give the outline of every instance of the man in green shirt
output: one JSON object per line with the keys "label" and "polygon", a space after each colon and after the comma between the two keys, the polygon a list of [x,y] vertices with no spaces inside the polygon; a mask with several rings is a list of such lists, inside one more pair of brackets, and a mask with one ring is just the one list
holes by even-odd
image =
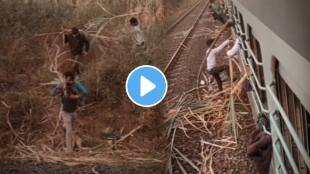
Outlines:
{"label": "man in green shirt", "polygon": [[88,93],[86,89],[81,82],[75,80],[75,74],[71,72],[68,72],[64,73],[65,82],[63,82],[59,81],[51,91],[50,94],[52,96],[60,96],[62,104],[62,108],[61,115],[63,119],[65,131],[66,131],[65,141],[66,147],[66,152],[69,153],[73,152],[73,147],[72,143],[73,139],[73,122],[76,116],[76,110],[78,109],[78,105],[80,104],[84,104],[86,96],[88,95]]}

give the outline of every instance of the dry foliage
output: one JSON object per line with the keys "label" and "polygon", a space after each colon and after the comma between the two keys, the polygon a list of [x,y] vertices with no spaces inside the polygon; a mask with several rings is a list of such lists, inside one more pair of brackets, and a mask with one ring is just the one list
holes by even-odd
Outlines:
{"label": "dry foliage", "polygon": [[[167,123],[170,123],[167,133],[169,137],[169,151],[171,155],[168,165],[169,173],[172,173],[177,170],[183,174],[190,173],[194,171],[203,174],[209,174],[216,173],[213,167],[213,160],[218,153],[224,154],[223,151],[235,151],[238,147],[238,130],[244,129],[240,125],[238,120],[245,114],[249,114],[249,109],[248,104],[244,102],[237,91],[243,90],[243,86],[242,84],[246,78],[242,77],[235,78],[237,81],[224,82],[224,91],[215,93],[216,87],[209,88],[215,84],[210,83],[209,86],[204,86],[188,91],[178,98],[175,108],[170,110],[168,114]],[[202,91],[201,101],[197,101],[196,94],[197,89]],[[238,69],[234,69],[234,73],[239,74]],[[199,147],[196,142],[200,142],[200,149],[195,149]],[[199,158],[193,157],[196,154],[200,154]]]}
{"label": "dry foliage", "polygon": [[[143,22],[155,13],[159,14],[154,5],[139,1],[89,0],[91,1],[58,1],[26,1],[0,1],[1,15],[4,17],[0,19],[1,27],[0,42],[3,47],[0,53],[0,60],[5,63],[0,65],[0,92],[5,93],[0,99],[0,114],[7,117],[0,117],[0,129],[1,133],[0,154],[5,157],[16,158],[35,159],[39,161],[74,163],[96,163],[100,162],[113,163],[119,161],[135,160],[139,162],[159,162],[162,157],[161,148],[163,141],[161,137],[160,128],[161,117],[158,111],[140,109],[132,105],[125,95],[124,84],[127,74],[136,66],[142,64],[156,64],[156,61],[151,61],[152,57],[160,56],[161,49],[158,45],[164,29],[156,23],[157,19],[152,23]],[[79,150],[80,159],[77,161],[62,155],[63,139],[62,124],[59,115],[59,101],[48,96],[49,89],[57,80],[61,80],[61,73],[71,66],[69,50],[63,44],[63,34],[69,31],[72,26],[77,26],[82,29],[91,41],[91,49],[86,61],[82,62],[83,72],[79,80],[85,83],[91,94],[87,104],[79,109],[79,113],[84,116],[78,120],[76,144]],[[149,42],[146,50],[134,50],[128,19],[133,16],[140,17]],[[110,129],[122,139],[115,145],[111,144],[102,136],[106,129]],[[111,149],[117,149],[112,154]],[[128,141],[133,145],[127,146]]]}

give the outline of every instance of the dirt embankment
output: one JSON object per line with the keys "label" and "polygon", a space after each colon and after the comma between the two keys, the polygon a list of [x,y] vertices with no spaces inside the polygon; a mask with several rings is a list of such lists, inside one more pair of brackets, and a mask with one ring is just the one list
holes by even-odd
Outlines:
{"label": "dirt embankment", "polygon": [[117,165],[113,166],[109,165],[97,165],[99,166],[94,165],[86,166],[88,165],[68,166],[64,165],[60,163],[58,164],[50,163],[52,164],[44,163],[40,163],[28,161],[0,161],[0,173],[3,174],[60,174],[98,174],[96,173],[105,174],[147,174],[164,174],[164,169],[163,171],[164,166],[158,165],[148,165],[138,166],[126,164],[127,165]]}
{"label": "dirt embankment", "polygon": [[[162,123],[164,119],[160,108],[150,109],[142,109],[131,104],[125,93],[124,84],[127,75],[135,66],[151,62],[156,64],[152,57],[160,56],[162,49],[157,47],[164,30],[162,22],[165,18],[163,1],[153,1],[149,3],[142,1],[118,1],[104,0],[100,6],[92,1],[88,3],[81,3],[75,2],[76,6],[58,1],[44,4],[35,2],[29,3],[5,1],[0,2],[1,7],[3,7],[2,16],[7,16],[6,20],[0,21],[5,27],[1,28],[1,42],[4,47],[1,51],[0,58],[6,65],[0,64],[0,91],[4,94],[0,99],[0,114],[4,116],[0,118],[0,153],[3,158],[0,162],[0,173],[91,173],[92,165],[99,165],[94,171],[110,173],[161,173],[165,157],[165,141]],[[91,94],[86,105],[79,109],[75,125],[76,133],[75,143],[76,147],[74,155],[63,154],[63,146],[64,146],[62,121],[58,118],[60,106],[59,100],[48,96],[51,87],[48,83],[58,77],[54,68],[59,72],[64,71],[69,63],[65,63],[69,56],[64,52],[69,49],[63,46],[62,35],[73,26],[77,26],[90,35],[95,46],[91,48],[89,56],[85,60],[81,80],[87,87]],[[134,51],[128,20],[133,15],[140,19],[149,41],[148,48],[137,56]],[[121,139],[113,141],[107,139],[107,133]],[[73,165],[79,167],[68,167]]]}

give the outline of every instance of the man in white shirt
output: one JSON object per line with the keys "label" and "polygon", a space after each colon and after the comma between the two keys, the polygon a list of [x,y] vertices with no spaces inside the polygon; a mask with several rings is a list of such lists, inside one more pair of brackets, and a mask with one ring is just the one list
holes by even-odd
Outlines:
{"label": "man in white shirt", "polygon": [[[209,74],[213,76],[217,83],[220,92],[221,91],[223,90],[222,83],[220,76],[220,73],[224,71],[226,71],[228,75],[229,73],[229,66],[225,64],[224,65],[220,65],[219,59],[220,53],[222,53],[226,47],[227,47],[230,42],[231,41],[227,40],[222,43],[222,44],[215,48],[210,50],[210,49],[207,50],[206,54],[208,54],[208,52],[210,52],[207,58],[207,70]],[[207,42],[207,46],[210,47],[212,44],[214,40],[212,39],[208,39]],[[236,54],[236,48],[233,50],[228,51],[230,55],[231,54]]]}
{"label": "man in white shirt", "polygon": [[226,52],[226,55],[231,58],[232,57],[236,55],[240,49],[240,45],[241,43],[239,38],[237,38],[234,43],[233,47],[229,50]]}

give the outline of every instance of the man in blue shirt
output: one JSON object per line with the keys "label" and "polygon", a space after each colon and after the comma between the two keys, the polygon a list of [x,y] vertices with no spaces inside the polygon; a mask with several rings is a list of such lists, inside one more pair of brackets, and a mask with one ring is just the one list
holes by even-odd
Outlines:
{"label": "man in blue shirt", "polygon": [[84,104],[86,96],[88,95],[88,93],[86,89],[81,82],[75,80],[75,74],[71,72],[65,72],[64,75],[65,82],[59,81],[53,89],[51,90],[50,95],[53,96],[57,96],[57,95],[61,97],[62,107],[62,109],[61,114],[64,122],[64,126],[66,131],[65,141],[66,147],[66,152],[69,153],[73,152],[73,147],[72,143],[73,139],[73,122],[76,116],[76,111],[78,107],[79,104]]}

